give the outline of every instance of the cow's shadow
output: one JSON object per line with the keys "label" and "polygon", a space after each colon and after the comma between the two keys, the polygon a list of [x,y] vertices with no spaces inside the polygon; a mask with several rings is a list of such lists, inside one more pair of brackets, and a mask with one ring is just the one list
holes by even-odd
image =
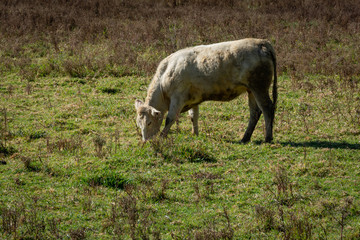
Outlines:
{"label": "cow's shadow", "polygon": [[[356,150],[360,150],[360,144],[356,143],[350,143],[343,141],[332,141],[318,140],[314,140],[312,141],[282,141],[276,142],[278,141],[273,142],[283,146],[298,147],[322,148],[335,149],[345,149]],[[235,144],[245,144],[246,146],[246,143],[242,143],[241,141],[225,140],[227,142]],[[264,141],[256,140],[252,142],[255,144],[258,145],[266,144]]]}
{"label": "cow's shadow", "polygon": [[299,147],[304,147],[319,148],[338,149],[351,149],[353,150],[360,149],[360,144],[354,143],[350,143],[343,141],[329,141],[319,140],[316,140],[312,141],[307,141],[299,142],[291,141],[279,142],[280,144],[284,146]]}
{"label": "cow's shadow", "polygon": [[[335,149],[348,149],[355,150],[359,149],[360,151],[360,144],[354,143],[350,143],[343,141],[332,141],[318,140],[315,140],[311,141],[284,141],[276,142],[283,146],[298,147],[322,148]],[[255,141],[255,144],[262,144],[265,142],[259,141]]]}

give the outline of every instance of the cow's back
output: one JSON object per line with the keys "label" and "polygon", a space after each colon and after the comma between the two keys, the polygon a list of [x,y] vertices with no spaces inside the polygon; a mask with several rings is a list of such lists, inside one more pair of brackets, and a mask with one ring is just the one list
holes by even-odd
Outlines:
{"label": "cow's back", "polygon": [[172,54],[162,61],[160,65],[162,69],[161,84],[164,91],[168,97],[177,94],[181,94],[185,93],[189,95],[188,105],[194,105],[207,100],[213,100],[226,101],[231,100],[245,91],[252,85],[251,81],[262,81],[261,79],[257,80],[253,78],[265,77],[256,73],[256,71],[261,70],[265,73],[266,77],[271,76],[273,72],[272,58],[270,53],[273,49],[268,41],[260,39],[244,39],[242,40],[225,42],[208,45],[203,45],[180,50]]}

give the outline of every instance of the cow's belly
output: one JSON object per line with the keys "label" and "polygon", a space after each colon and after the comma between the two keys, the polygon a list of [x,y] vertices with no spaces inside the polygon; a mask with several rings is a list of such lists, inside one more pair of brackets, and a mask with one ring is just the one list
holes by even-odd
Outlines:
{"label": "cow's belly", "polygon": [[192,107],[196,106],[205,101],[230,101],[234,99],[243,93],[247,91],[246,87],[242,85],[238,85],[240,86],[231,86],[220,88],[213,88],[212,90],[206,89],[207,88],[201,89],[197,88],[190,91],[189,96],[181,112],[189,111]]}
{"label": "cow's belly", "polygon": [[246,87],[245,86],[241,86],[239,87],[234,88],[228,87],[229,88],[220,89],[215,91],[205,92],[202,93],[202,101],[228,101],[232,100],[240,95],[246,91]]}

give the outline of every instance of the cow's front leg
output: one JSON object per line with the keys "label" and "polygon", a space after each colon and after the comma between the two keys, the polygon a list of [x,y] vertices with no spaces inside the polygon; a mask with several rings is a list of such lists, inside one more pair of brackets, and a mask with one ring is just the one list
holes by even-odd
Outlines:
{"label": "cow's front leg", "polygon": [[192,130],[193,134],[197,135],[199,134],[198,129],[198,125],[199,111],[199,107],[198,105],[189,110],[189,115],[192,122]]}
{"label": "cow's front leg", "polygon": [[161,131],[161,136],[166,137],[171,127],[174,123],[178,117],[183,106],[181,103],[181,101],[174,99],[172,99],[170,103],[170,105],[167,117],[166,116],[165,126],[162,132]]}

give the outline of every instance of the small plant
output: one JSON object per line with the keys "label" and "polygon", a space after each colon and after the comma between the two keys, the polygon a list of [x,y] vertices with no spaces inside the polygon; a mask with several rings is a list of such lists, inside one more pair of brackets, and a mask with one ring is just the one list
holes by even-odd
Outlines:
{"label": "small plant", "polygon": [[[25,65],[24,67],[23,65],[19,72],[20,76],[23,76],[21,77],[29,82],[35,80],[37,73],[37,67],[34,65]],[[31,89],[32,87],[30,83],[28,83],[25,89],[25,91],[28,95],[31,94]]]}
{"label": "small plant", "polygon": [[20,159],[24,165],[25,169],[29,171],[38,172],[41,170],[41,166],[39,162],[35,161],[30,157],[24,156],[19,156]]}
{"label": "small plant", "polygon": [[52,237],[54,237],[55,239],[59,239],[63,238],[60,236],[62,235],[60,230],[59,230],[58,226],[61,221],[60,219],[50,218],[48,221],[49,230]]}
{"label": "small plant", "polygon": [[2,204],[2,207],[0,207],[1,225],[2,231],[6,233],[11,234],[16,238],[17,238],[18,232],[18,228],[20,227],[21,223],[21,217],[24,211],[24,207],[22,204],[13,206],[14,207],[8,207],[4,205],[6,204]]}
{"label": "small plant", "polygon": [[70,76],[74,78],[85,78],[89,73],[83,59],[81,58],[77,59],[68,59],[62,63],[62,66],[66,73]]}
{"label": "small plant", "polygon": [[136,187],[129,184],[125,189],[125,194],[117,199],[112,203],[110,216],[109,217],[104,225],[104,230],[108,230],[112,229],[116,237],[122,239],[126,236],[129,236],[133,240],[141,238],[142,239],[160,239],[160,233],[154,225],[153,210],[142,207],[144,203],[135,194],[139,191]]}
{"label": "small plant", "polygon": [[160,189],[152,188],[152,199],[155,201],[160,201],[166,199],[167,197],[166,191],[168,187],[170,181],[167,179],[163,179],[161,182],[161,184]]}
{"label": "small plant", "polygon": [[24,235],[27,236],[32,237],[36,239],[41,239],[45,237],[46,233],[45,231],[46,227],[46,222],[44,218],[40,216],[40,212],[38,211],[41,211],[40,207],[38,206],[38,202],[40,198],[38,196],[34,196],[33,198],[32,196],[32,202],[33,201],[30,209],[26,211],[25,222],[26,226],[26,230],[27,230]]}
{"label": "small plant", "polygon": [[[8,146],[8,139],[11,135],[9,130],[8,127],[8,110],[5,108],[1,108],[2,118],[0,118],[0,158],[1,156],[5,156],[5,157],[13,154],[17,151],[16,150],[14,147],[10,146]],[[1,162],[4,163],[4,161]]]}
{"label": "small plant", "polygon": [[3,119],[2,117],[0,121],[4,123],[1,123],[0,128],[1,139],[0,140],[0,147],[5,148],[6,146],[8,130],[8,126],[7,109],[5,108],[3,108],[1,112],[2,112]]}
{"label": "small plant", "polygon": [[293,184],[290,180],[286,169],[282,166],[276,166],[274,172],[273,185],[275,186],[276,190],[277,191],[273,191],[273,189],[269,186],[267,186],[267,190],[271,193],[272,197],[276,200],[277,204],[284,206],[288,206],[291,207],[297,199],[297,196],[294,195],[293,188]]}
{"label": "small plant", "polygon": [[[42,215],[43,215],[43,209],[41,209],[38,203],[40,197],[32,197],[31,200],[30,206],[27,208],[24,202],[17,202],[9,203],[9,205],[2,204],[2,207],[0,207],[0,230],[10,235],[12,235],[13,239],[42,239],[46,238],[50,233],[54,237],[61,238],[61,233],[57,226],[60,221],[52,219],[47,221],[45,219]],[[48,233],[48,227],[51,230]]]}
{"label": "small plant", "polygon": [[329,213],[332,219],[337,223],[340,228],[340,240],[344,239],[344,231],[346,224],[347,226],[348,217],[351,216],[352,212],[352,208],[354,207],[354,199],[351,197],[347,197],[340,202],[341,203],[328,202],[324,202],[323,204],[324,208],[324,212]]}
{"label": "small plant", "polygon": [[195,182],[193,185],[195,198],[195,202],[197,203],[202,199],[207,200],[211,199],[211,194],[213,194],[215,193],[214,189],[214,185],[213,181],[209,180],[208,180],[204,182],[204,187],[201,187],[203,186],[198,183],[200,182]]}
{"label": "small plant", "polygon": [[48,134],[44,131],[35,131],[31,133],[30,132],[29,139],[32,140],[46,137],[47,135]]}
{"label": "small plant", "polygon": [[182,145],[176,145],[173,139],[168,139],[156,138],[150,141],[150,142],[155,154],[158,155],[167,161],[171,161],[182,162],[185,160],[189,162],[199,163],[204,162],[217,162],[216,158],[206,151],[200,144],[196,143],[189,146],[186,144]]}
{"label": "small plant", "polygon": [[103,87],[104,88],[100,88],[100,91],[104,93],[110,94],[114,94],[121,93],[121,90],[119,88]]}
{"label": "small plant", "polygon": [[8,84],[7,91],[10,97],[11,96],[12,96],[14,92],[15,88],[14,86],[10,84],[9,86]]}
{"label": "small plant", "polygon": [[0,144],[0,157],[1,155],[5,156],[9,156],[17,152],[17,151],[14,147],[10,146],[5,146],[1,141]]}
{"label": "small plant", "polygon": [[128,183],[129,185],[129,181],[117,173],[108,171],[109,172],[100,173],[84,177],[80,180],[92,187],[99,186],[109,187],[117,189],[124,189],[124,188]]}
{"label": "small plant", "polygon": [[300,106],[299,111],[299,115],[301,116],[303,123],[305,127],[306,133],[309,134],[309,123],[307,117],[310,116],[311,112],[311,107],[310,105],[305,103],[301,103]]}
{"label": "small plant", "polygon": [[310,218],[307,213],[300,211],[298,213],[292,212],[289,213],[288,221],[284,233],[284,239],[312,239],[314,226]]}
{"label": "small plant", "polygon": [[272,210],[267,208],[267,207],[259,205],[255,205],[255,215],[259,225],[261,226],[261,230],[266,232],[271,230],[274,229],[275,229],[276,223],[274,217],[275,219],[275,212]]}
{"label": "small plant", "polygon": [[194,183],[193,185],[195,197],[195,201],[197,204],[200,200],[202,196],[200,192],[199,184],[198,183]]}
{"label": "small plant", "polygon": [[[48,153],[52,153],[56,150],[60,151],[58,152],[64,151],[68,151],[73,152],[78,149],[81,149],[82,147],[83,141],[81,137],[79,136],[74,136],[70,138],[59,138],[53,142],[52,143],[49,137],[46,138],[46,146]],[[37,136],[41,136],[45,137],[47,135],[43,135],[40,133],[41,134]]]}
{"label": "small plant", "polygon": [[89,212],[91,211],[93,203],[92,198],[92,192],[90,188],[85,187],[84,190],[84,197],[82,203],[83,211],[84,213]]}
{"label": "small plant", "polygon": [[86,239],[86,228],[83,227],[79,227],[81,228],[71,230],[70,229],[69,234],[71,238],[71,240],[82,240]]}
{"label": "small plant", "polygon": [[96,155],[99,157],[102,157],[104,154],[103,149],[104,145],[105,147],[106,141],[102,136],[98,135],[96,135],[93,139],[93,141],[95,148]]}
{"label": "small plant", "polygon": [[216,162],[216,160],[211,154],[207,152],[203,149],[186,148],[182,148],[181,151],[181,152],[185,159],[186,159],[190,162],[195,162],[193,163],[200,162]]}
{"label": "small plant", "polygon": [[33,88],[31,83],[29,82],[27,82],[25,89],[25,93],[29,95],[32,93]]}
{"label": "small plant", "polygon": [[266,190],[270,193],[269,198],[263,204],[255,206],[255,216],[258,222],[258,225],[261,231],[268,232],[274,230],[282,232],[284,239],[312,239],[312,233],[314,226],[308,213],[304,211],[300,211],[293,206],[302,198],[294,193],[293,185],[286,169],[282,166],[275,166],[274,173],[273,184],[275,187],[275,191],[271,186],[266,186]]}
{"label": "small plant", "polygon": [[[211,220],[204,220],[204,224],[203,224],[205,227],[201,229],[193,231],[193,237],[189,239],[200,240],[209,240],[207,239],[218,240],[223,239],[230,240],[234,238],[234,230],[232,226],[228,212],[224,206],[223,211],[221,217],[220,215],[221,220],[220,222],[213,219]],[[173,235],[174,240],[175,239],[183,239],[183,237],[181,237]]]}

